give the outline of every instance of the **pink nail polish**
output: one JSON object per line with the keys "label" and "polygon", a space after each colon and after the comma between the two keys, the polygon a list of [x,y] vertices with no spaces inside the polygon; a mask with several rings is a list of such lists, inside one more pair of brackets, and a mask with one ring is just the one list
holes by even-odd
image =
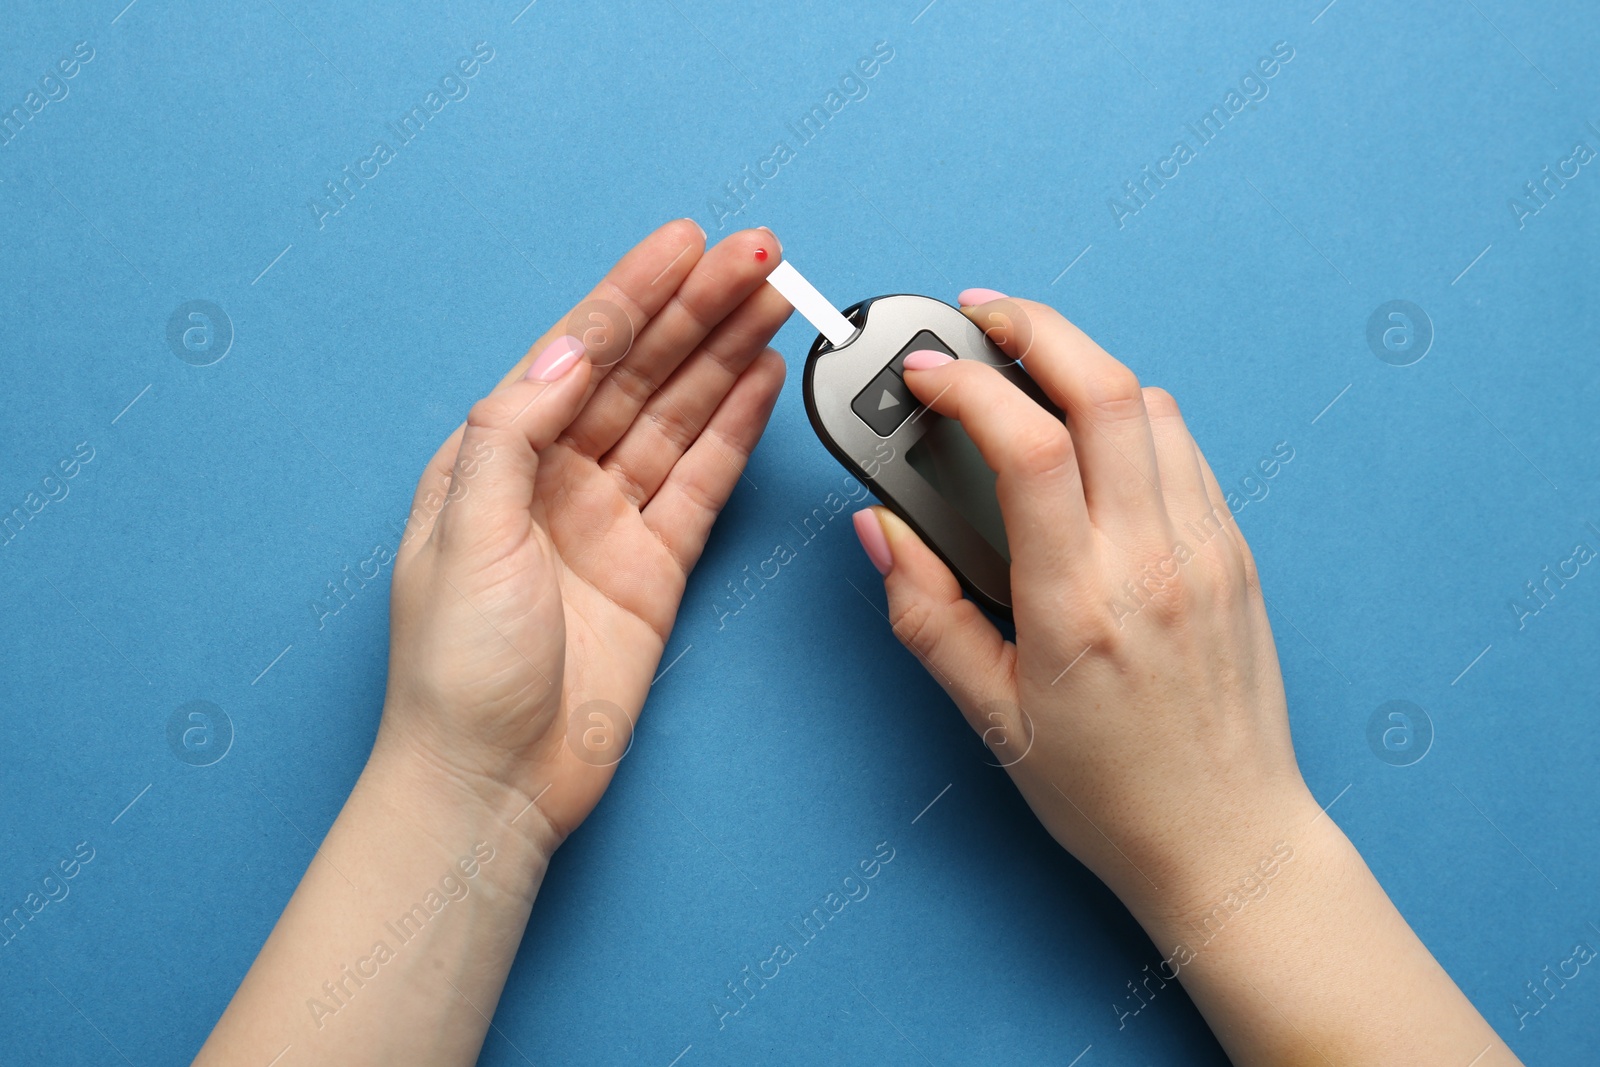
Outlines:
{"label": "pink nail polish", "polygon": [[546,382],[555,381],[573,368],[585,352],[585,347],[579,339],[571,336],[563,336],[554,341],[544,349],[528,368],[524,376],[526,380]]}
{"label": "pink nail polish", "polygon": [[946,353],[926,349],[912,352],[906,356],[903,362],[904,369],[914,371],[935,369],[955,361]]}
{"label": "pink nail polish", "polygon": [[881,523],[872,509],[868,507],[853,514],[853,523],[858,537],[870,560],[882,575],[887,575],[893,567],[893,556]]}
{"label": "pink nail polish", "polygon": [[973,306],[996,300],[1007,299],[1006,295],[996,290],[985,288],[970,288],[961,292],[958,296],[958,302],[961,307]]}

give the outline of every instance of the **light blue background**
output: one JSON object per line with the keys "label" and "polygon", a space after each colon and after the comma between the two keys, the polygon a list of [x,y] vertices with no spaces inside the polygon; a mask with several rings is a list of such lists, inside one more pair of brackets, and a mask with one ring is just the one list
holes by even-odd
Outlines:
{"label": "light blue background", "polygon": [[[1303,770],[1433,953],[1530,1064],[1589,1060],[1600,1027],[1600,977],[1586,970],[1519,1031],[1511,999],[1582,940],[1600,946],[1595,833],[1600,577],[1587,568],[1520,630],[1510,602],[1582,542],[1600,549],[1595,356],[1600,169],[1591,164],[1520,230],[1507,201],[1581,142],[1600,148],[1600,21],[1591,5],[1533,0],[1324,0],[786,3],[457,0],[430,8],[279,0],[99,0],[12,7],[0,53],[0,106],[9,110],[79,40],[96,56],[0,155],[0,512],[10,512],[81,441],[96,456],[0,554],[0,702],[5,724],[0,904],[8,912],[80,840],[96,857],[0,956],[1,1059],[35,1064],[174,1063],[197,1050],[255,954],[358,773],[374,732],[385,675],[386,591],[375,584],[318,631],[309,601],[399,528],[421,465],[474,399],[634,241],[668,217],[776,228],[790,257],[836,301],[982,285],[1053,302],[1142,376],[1174,392],[1224,485],[1236,486],[1282,441],[1296,456],[1239,515],[1265,575]],[[1108,892],[1053,846],[952,708],[887,630],[877,578],[840,518],[719,630],[718,597],[844,479],[806,424],[796,371],[812,333],[797,319],[778,338],[792,371],[769,431],[697,571],[635,745],[598,812],[556,858],[483,1055],[488,1064],[1013,1063],[1223,1063],[1222,1053],[1176,986],[1118,1028],[1129,982],[1159,955]],[[481,40],[496,58],[346,209],[319,230],[307,203]],[[746,1010],[720,1030],[707,1004],[883,840],[896,859]],[[1296,56],[1193,162],[1120,230],[1107,204],[1283,40]],[[882,40],[894,59],[730,221],[709,205]],[[167,318],[189,298],[220,303],[237,333],[226,359],[197,369],[168,350]],[[1368,350],[1367,318],[1393,298],[1420,304],[1437,332],[1426,359],[1400,369]],[[237,734],[222,762],[193,768],[168,750],[167,717],[196,698],[223,707]],[[1425,707],[1438,735],[1424,760],[1394,768],[1367,745],[1368,718],[1392,698]]]}

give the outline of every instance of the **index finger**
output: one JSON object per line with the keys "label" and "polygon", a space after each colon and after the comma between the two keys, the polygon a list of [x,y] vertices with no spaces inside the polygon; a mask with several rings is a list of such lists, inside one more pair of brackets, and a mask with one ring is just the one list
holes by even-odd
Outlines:
{"label": "index finger", "polygon": [[1073,439],[1066,426],[991,366],[972,359],[953,360],[942,352],[914,352],[904,359],[906,385],[937,414],[955,419],[969,435],[986,464],[997,474],[996,491],[1011,551],[1014,601],[1020,612],[1038,581],[1061,581],[1081,573],[1092,550],[1091,528]]}
{"label": "index finger", "polygon": [[1053,308],[1032,301],[1003,297],[962,309],[1009,356],[1021,363],[1065,415],[1073,432],[1090,512],[1099,526],[1139,535],[1164,525],[1165,517],[1155,446],[1140,384],[1134,373]]}

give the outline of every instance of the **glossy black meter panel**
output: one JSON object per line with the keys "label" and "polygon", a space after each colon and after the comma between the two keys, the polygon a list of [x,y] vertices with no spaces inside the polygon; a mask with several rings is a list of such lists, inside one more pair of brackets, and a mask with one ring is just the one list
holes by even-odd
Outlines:
{"label": "glossy black meter panel", "polygon": [[960,425],[921,406],[904,382],[902,363],[909,352],[928,349],[993,365],[1047,409],[1055,411],[1031,378],[1002,352],[957,308],[926,296],[892,295],[861,302],[844,311],[858,332],[838,349],[820,335],[811,347],[802,385],[808,414],[816,433],[834,456],[917,533],[951,568],[972,598],[995,613],[1010,616],[1009,549],[995,493],[995,478]]}

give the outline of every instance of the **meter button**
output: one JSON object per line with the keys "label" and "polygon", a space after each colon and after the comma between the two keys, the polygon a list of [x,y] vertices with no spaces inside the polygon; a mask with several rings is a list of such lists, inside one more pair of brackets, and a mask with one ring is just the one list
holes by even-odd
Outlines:
{"label": "meter button", "polygon": [[852,402],[852,409],[879,437],[889,437],[914,411],[919,405],[902,378],[892,369],[885,367]]}

